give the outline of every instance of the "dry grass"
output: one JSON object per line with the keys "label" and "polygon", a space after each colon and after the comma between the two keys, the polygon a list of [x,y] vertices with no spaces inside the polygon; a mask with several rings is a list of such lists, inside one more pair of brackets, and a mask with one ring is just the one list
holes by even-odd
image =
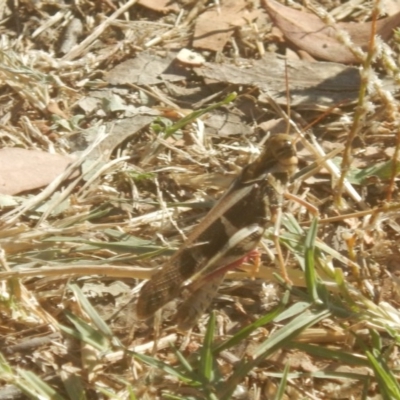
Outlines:
{"label": "dry grass", "polygon": [[[291,132],[299,137],[300,170],[289,190],[305,202],[286,201],[281,240],[286,252],[293,288],[277,282],[268,232],[263,243],[263,264],[254,281],[246,272],[232,272],[213,304],[216,314],[205,315],[190,334],[177,333],[173,317],[177,302],[166,305],[161,321],[136,321],[133,301],[142,283],[182,242],[189,231],[220,196],[243,165],[255,157],[266,134],[253,129],[252,135],[221,136],[207,133],[201,116],[173,95],[171,84],[111,87],[104,77],[114,66],[151,48],[157,54],[188,46],[201,2],[188,4],[175,13],[164,14],[151,11],[131,0],[124,3],[82,1],[77,5],[60,5],[49,2],[20,2],[16,11],[2,5],[0,53],[0,147],[15,147],[76,156],[66,172],[45,188],[14,196],[1,196],[0,267],[0,398],[121,398],[182,398],[186,399],[355,398],[400,398],[397,355],[400,330],[398,260],[398,155],[400,147],[398,100],[381,86],[381,76],[398,76],[394,53],[398,45],[371,41],[367,54],[363,54],[358,104],[340,105],[322,115],[318,109],[292,113]],[[276,45],[268,42],[267,26],[257,34],[249,26],[242,28],[240,39],[226,46],[225,61],[237,51],[250,60]],[[284,114],[271,98],[270,106],[251,99],[265,120]],[[113,132],[123,135],[132,124],[144,125],[114,144],[109,139]],[[99,99],[92,111],[82,107],[82,100]],[[222,101],[231,90],[225,88],[209,102]],[[237,100],[253,95],[252,89],[242,88]],[[314,219],[304,202],[318,209],[319,220]],[[252,124],[253,115],[241,115],[243,123]],[[80,177],[64,181],[72,172],[82,170]],[[369,10],[356,9],[354,16],[366,15]],[[141,106],[148,107],[143,114],[131,114]],[[221,108],[226,112],[236,109],[232,103]],[[195,77],[190,87],[203,85]],[[319,116],[313,128],[304,128]],[[66,29],[75,16],[74,29]]]}

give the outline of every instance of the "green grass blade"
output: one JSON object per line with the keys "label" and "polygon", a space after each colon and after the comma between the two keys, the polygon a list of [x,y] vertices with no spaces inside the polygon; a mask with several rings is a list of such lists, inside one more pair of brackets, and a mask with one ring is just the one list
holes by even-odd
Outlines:
{"label": "green grass blade", "polygon": [[229,94],[226,98],[221,101],[211,105],[203,109],[194,111],[188,115],[184,117],[176,123],[166,129],[164,137],[165,139],[169,137],[189,123],[199,118],[205,114],[224,105],[226,105],[232,102],[237,98],[237,94],[233,92],[233,93]]}
{"label": "green grass blade", "polygon": [[304,230],[303,229],[299,224],[297,220],[292,214],[284,213],[282,219],[282,223],[287,231],[297,235],[300,236],[304,234]]}
{"label": "green grass blade", "polygon": [[227,381],[219,389],[217,393],[219,399],[224,400],[229,400],[238,384],[246,377],[248,373],[268,356],[278,349],[283,347],[301,333],[305,329],[312,326],[330,315],[330,312],[326,310],[312,312],[308,311],[301,314],[273,334],[263,343],[258,347],[254,354],[255,358],[251,361],[241,364]]}
{"label": "green grass blade", "polygon": [[18,381],[14,384],[27,394],[36,394],[30,398],[60,400],[66,399],[58,393],[38,376],[30,371],[22,370],[17,371],[21,377],[25,382]]}
{"label": "green grass blade", "polygon": [[393,399],[400,400],[400,387],[398,382],[396,378],[390,370],[386,363],[383,362],[382,359],[375,357],[371,352],[367,351],[366,354],[367,357],[370,362],[370,365],[374,371],[380,389],[380,393],[385,400]]}
{"label": "green grass blade", "polygon": [[174,353],[178,359],[184,369],[190,374],[194,373],[193,372],[193,369],[191,365],[180,351],[173,346],[171,346]]}
{"label": "green grass blade", "polygon": [[291,340],[297,336],[305,329],[314,325],[323,319],[328,317],[330,314],[329,310],[325,310],[312,312],[308,311],[303,314],[301,314],[277,331],[272,335],[262,344],[258,348],[254,354],[254,357],[260,357],[265,353],[269,352],[274,349],[283,346],[287,341]]}
{"label": "green grass blade", "polygon": [[392,159],[381,163],[361,169],[353,168],[349,173],[347,177],[350,183],[360,185],[367,184],[370,178],[377,178],[383,181],[386,181],[390,179],[395,169],[395,175],[397,176],[400,172],[400,166],[397,162],[394,169],[393,160]]}
{"label": "green grass blade", "polygon": [[127,350],[126,352],[136,359],[142,362],[151,367],[156,368],[163,371],[168,374],[174,376],[180,380],[184,383],[190,384],[192,379],[189,379],[183,374],[173,367],[165,363],[150,356],[140,354]]}
{"label": "green grass blade", "polygon": [[372,346],[374,350],[373,353],[378,356],[379,355],[381,354],[382,346],[382,339],[379,333],[376,331],[372,329],[370,331],[371,336]]}
{"label": "green grass blade", "polygon": [[5,377],[8,375],[12,376],[13,375],[13,371],[11,367],[7,362],[6,359],[2,353],[0,353],[0,376]]}
{"label": "green grass blade", "polygon": [[78,374],[70,374],[67,376],[63,376],[66,374],[62,372],[61,375],[63,382],[64,387],[69,396],[70,400],[85,400],[87,399],[86,394],[84,388],[84,383],[82,377],[77,375]]}
{"label": "green grass blade", "polygon": [[318,228],[318,218],[313,218],[311,225],[306,237],[305,244],[305,275],[308,292],[312,299],[316,303],[320,303],[320,300],[318,296],[317,285],[317,281],[314,262],[315,258],[315,242],[317,234]]}
{"label": "green grass blade", "polygon": [[108,337],[112,337],[113,335],[112,331],[99,315],[97,312],[80,289],[76,284],[70,284],[69,287],[73,292],[80,303],[84,310],[88,315],[91,319],[91,320],[95,325],[104,335]]}
{"label": "green grass blade", "polygon": [[289,370],[289,364],[286,364],[283,373],[282,378],[279,385],[278,390],[275,397],[275,400],[281,400],[284,398],[286,386],[287,386],[287,382]]}
{"label": "green grass blade", "polygon": [[[103,334],[80,318],[73,314],[68,311],[65,311],[65,314],[70,321],[75,327],[77,331],[73,333],[73,336],[78,338],[83,341],[91,345],[97,349],[101,351],[107,351],[110,347],[108,339]],[[67,332],[64,328],[63,330]]]}
{"label": "green grass blade", "polygon": [[132,400],[137,400],[137,398],[134,392],[132,387],[129,385],[127,388],[129,395],[129,399]]}
{"label": "green grass blade", "polygon": [[302,314],[312,306],[313,305],[309,302],[304,302],[298,301],[287,309],[285,310],[277,316],[273,321],[277,323],[294,317],[300,314]]}
{"label": "green grass blade", "polygon": [[283,309],[283,305],[279,305],[276,309],[262,317],[257,320],[251,324],[245,327],[238,332],[231,338],[218,345],[214,347],[213,351],[214,355],[215,355],[225,350],[238,344],[242,341],[248,338],[250,334],[260,327],[265,325],[269,323],[274,320],[281,313]]}
{"label": "green grass blade", "polygon": [[200,352],[200,372],[204,377],[207,382],[213,381],[215,376],[213,369],[214,365],[214,359],[212,349],[213,342],[215,330],[215,311],[211,312],[203,342],[203,345]]}
{"label": "green grass blade", "polygon": [[332,350],[324,346],[319,346],[306,343],[293,342],[287,345],[287,347],[293,349],[297,349],[303,351],[312,356],[317,357],[333,360],[341,363],[346,365],[367,366],[369,365],[368,361],[365,357],[357,356],[353,354],[347,353],[336,349]]}

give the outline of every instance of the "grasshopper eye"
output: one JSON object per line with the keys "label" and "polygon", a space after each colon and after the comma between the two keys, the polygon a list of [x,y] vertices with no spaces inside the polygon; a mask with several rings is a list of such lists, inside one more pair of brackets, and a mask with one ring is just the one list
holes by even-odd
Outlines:
{"label": "grasshopper eye", "polygon": [[295,150],[292,141],[288,139],[286,139],[281,141],[277,147],[275,155],[277,159],[284,158],[293,157],[291,156],[295,155]]}

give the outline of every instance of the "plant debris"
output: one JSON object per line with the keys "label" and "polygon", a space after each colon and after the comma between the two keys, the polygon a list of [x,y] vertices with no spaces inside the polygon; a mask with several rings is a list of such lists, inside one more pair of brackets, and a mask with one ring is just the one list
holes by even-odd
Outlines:
{"label": "plant debris", "polygon": [[[282,398],[375,398],[400,399],[400,386],[396,372],[400,326],[399,301],[399,155],[400,151],[398,83],[398,9],[389,4],[385,15],[382,2],[332,1],[284,5],[274,0],[236,1],[83,0],[78,2],[35,1],[3,2],[0,8],[1,33],[0,50],[0,202],[0,398],[86,399],[113,398],[161,399],[168,397],[191,399]],[[211,306],[212,312],[203,315],[191,333],[179,332],[174,316],[181,298],[168,303],[154,320],[138,321],[134,304],[143,281],[164,264],[246,165],[258,156],[269,134],[284,132],[295,138],[300,167],[285,198],[280,231],[270,228],[260,243],[260,269],[247,264],[228,274]],[[274,236],[278,232],[292,286],[284,285],[276,274]]]}

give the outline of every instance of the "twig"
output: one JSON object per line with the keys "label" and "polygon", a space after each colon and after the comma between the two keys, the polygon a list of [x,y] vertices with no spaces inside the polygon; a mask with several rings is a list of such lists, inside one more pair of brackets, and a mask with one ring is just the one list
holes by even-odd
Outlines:
{"label": "twig", "polygon": [[389,203],[392,199],[392,194],[394,190],[396,176],[397,176],[398,159],[400,152],[400,127],[397,121],[396,126],[397,124],[396,143],[395,150],[392,157],[392,171],[390,180],[387,192],[387,196],[386,199]]}
{"label": "twig", "polygon": [[126,278],[149,279],[155,269],[149,268],[131,267],[127,266],[97,265],[70,265],[66,266],[55,266],[51,267],[35,268],[24,270],[16,270],[0,271],[0,280],[3,280],[11,278],[23,278],[43,276],[47,277],[54,276],[63,276],[67,277],[103,275],[104,276],[118,278]]}
{"label": "twig", "polygon": [[[386,204],[380,207],[375,208],[352,213],[344,214],[333,217],[325,218],[319,220],[318,223],[321,224],[329,224],[333,222],[337,222],[352,218],[357,218],[369,215],[378,215],[378,214],[392,211],[396,211],[400,210],[400,203],[390,205]],[[309,225],[311,221],[300,222],[300,225],[305,226]]]}
{"label": "twig", "polygon": [[77,46],[75,47],[67,54],[60,60],[64,61],[70,61],[81,55],[84,51],[94,40],[98,38],[109,25],[122,14],[135,4],[139,0],[129,0],[126,4],[116,11],[108,18],[104,21],[84,40]]}
{"label": "twig", "polygon": [[372,62],[374,57],[376,48],[375,44],[376,24],[378,13],[379,0],[374,1],[374,7],[372,13],[372,21],[370,38],[367,55],[363,64],[363,67],[361,71],[361,81],[358,100],[358,104],[355,110],[352,127],[348,135],[341,166],[341,172],[339,180],[336,187],[336,191],[334,199],[336,205],[339,209],[341,206],[341,198],[346,176],[351,166],[352,158],[352,145],[355,138],[358,134],[361,128],[361,123],[366,113],[366,99],[367,89]]}

